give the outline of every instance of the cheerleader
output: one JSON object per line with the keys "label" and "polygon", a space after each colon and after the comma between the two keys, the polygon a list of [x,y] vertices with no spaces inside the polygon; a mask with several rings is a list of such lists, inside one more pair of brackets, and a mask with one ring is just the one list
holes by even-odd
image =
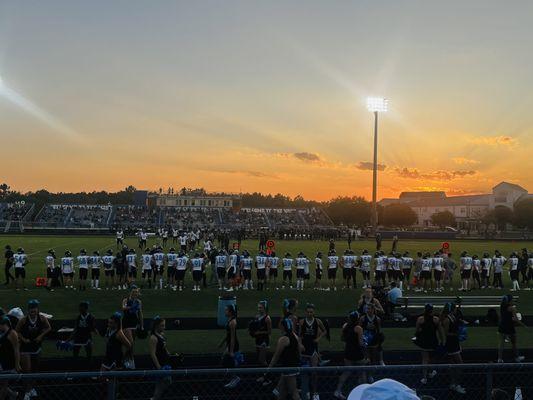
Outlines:
{"label": "cheerleader", "polygon": [[[0,370],[2,374],[12,374],[21,372],[19,342],[19,338],[15,330],[12,329],[11,321],[8,316],[2,316],[0,319]],[[17,399],[18,393],[9,388],[7,379],[0,381],[0,399]]]}
{"label": "cheerleader", "polygon": [[[348,321],[343,325],[341,338],[344,343],[344,365],[347,366],[363,365],[367,364],[367,360],[365,356],[365,347],[363,337],[363,330],[359,324],[360,316],[357,311],[352,311],[348,316]],[[343,395],[342,390],[345,383],[351,374],[351,371],[345,371],[340,376],[334,393],[334,397],[340,400],[346,400],[346,396]],[[366,381],[366,374],[363,372],[358,378],[358,384]]]}
{"label": "cheerleader", "polygon": [[258,303],[258,313],[253,322],[255,328],[253,335],[255,342],[258,363],[261,367],[265,367],[268,365],[266,359],[267,353],[270,343],[270,338],[272,331],[272,321],[268,313],[268,300],[263,300]]}
{"label": "cheerleader", "polygon": [[[278,366],[284,368],[298,368],[300,365],[302,347],[296,334],[293,322],[291,318],[284,318],[280,323],[282,335],[278,340],[275,352],[268,367],[271,368]],[[279,394],[278,399],[283,400],[287,399],[300,400],[297,383],[297,379],[298,373],[288,372],[281,375],[279,382],[275,391]]]}
{"label": "cheerleader", "polygon": [[142,306],[142,303],[140,299],[140,289],[134,285],[131,286],[129,296],[122,301],[122,308],[124,315],[121,325],[123,326],[125,336],[131,345],[125,355],[124,367],[128,369],[135,369],[134,354],[133,355],[135,338],[135,333],[137,329],[143,330],[144,326]]}
{"label": "cheerleader", "polygon": [[506,338],[511,342],[515,362],[522,362],[525,358],[519,355],[517,348],[517,338],[515,326],[517,325],[526,326],[518,319],[516,307],[513,302],[513,295],[504,295],[500,307],[500,320],[498,328],[499,338],[500,336],[498,352],[498,363],[503,363],[503,352]]}
{"label": "cheerleader", "polygon": [[[40,356],[42,349],[42,342],[45,336],[51,331],[51,327],[47,318],[40,314],[38,300],[30,300],[28,304],[28,314],[20,319],[16,327],[20,342],[20,352],[21,368],[23,373],[36,373]],[[31,382],[27,381],[25,388],[25,392],[28,397],[32,397],[37,395],[36,390],[31,387]]]}
{"label": "cheerleader", "polygon": [[[315,306],[312,304],[306,304],[306,317],[299,322],[299,329],[301,341],[304,348],[303,350],[302,357],[308,362],[310,367],[317,367],[319,363],[320,359],[319,347],[318,346],[321,339],[323,337],[327,334],[326,328],[321,320],[315,317]],[[313,400],[319,400],[317,384],[317,377],[314,372],[311,376],[311,389],[313,394],[312,397]]]}
{"label": "cheerleader", "polygon": [[[283,319],[290,319],[293,323],[295,329],[298,327],[299,319],[296,315],[296,310],[298,306],[298,301],[292,298],[288,298],[283,300],[282,316],[279,327],[281,330],[281,323]],[[298,331],[295,330],[295,332],[298,336]]]}
{"label": "cheerleader", "polygon": [[[448,357],[451,364],[462,364],[463,362],[461,354],[462,349],[461,348],[459,338],[459,332],[461,321],[457,313],[455,304],[451,303],[446,303],[441,314],[440,318],[445,338],[445,345]],[[451,380],[450,389],[464,395],[466,391],[461,385],[456,383],[457,377],[453,367],[451,373]]]}
{"label": "cheerleader", "polygon": [[[422,365],[429,365],[431,353],[435,351],[439,345],[444,345],[444,335],[439,318],[433,314],[433,305],[429,304],[425,304],[423,315],[419,316],[416,322],[415,344],[421,348],[422,358]],[[421,380],[421,384],[426,384],[429,376],[429,378],[433,378],[436,374],[435,369],[429,373],[425,367],[423,370],[423,377]]]}
{"label": "cheerleader", "polygon": [[[240,350],[237,334],[237,310],[235,305],[231,304],[225,307],[225,315],[227,319],[226,328],[226,334],[219,346],[220,347],[224,346],[224,351],[222,357],[222,366],[225,368],[236,368],[235,354]],[[235,388],[240,382],[241,379],[238,376],[234,375],[230,381],[223,387],[231,389]]]}
{"label": "cheerleader", "polygon": [[367,357],[372,365],[384,365],[382,345],[384,338],[381,327],[382,323],[380,318],[376,314],[376,307],[371,303],[366,306],[366,312],[360,319],[360,324],[362,328],[367,348]]}
{"label": "cheerleader", "polygon": [[79,308],[79,315],[76,320],[74,330],[72,333],[71,340],[73,343],[73,355],[75,359],[78,359],[81,348],[85,349],[87,359],[90,360],[92,356],[92,333],[98,333],[96,329],[96,320],[93,315],[89,313],[89,302],[85,301],[80,303]]}
{"label": "cheerleader", "polygon": [[[153,320],[150,338],[148,344],[150,357],[155,370],[162,370],[171,369],[170,363],[171,357],[168,351],[166,344],[165,330],[166,326],[165,320],[157,315]],[[172,380],[170,376],[166,376],[158,379],[155,385],[154,394],[151,400],[161,400],[165,391],[171,384]]]}
{"label": "cheerleader", "polygon": [[109,371],[123,368],[124,358],[123,348],[130,349],[133,344],[127,338],[122,329],[122,314],[116,311],[108,320],[108,324],[106,336],[107,340],[104,360],[101,366],[101,371]]}

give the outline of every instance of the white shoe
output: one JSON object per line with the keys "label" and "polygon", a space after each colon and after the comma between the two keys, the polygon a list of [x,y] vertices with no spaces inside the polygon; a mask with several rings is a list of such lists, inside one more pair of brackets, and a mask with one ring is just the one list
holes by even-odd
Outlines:
{"label": "white shoe", "polygon": [[466,390],[460,385],[457,385],[454,384],[450,385],[450,389],[460,394],[466,394]]}
{"label": "white shoe", "polygon": [[435,370],[431,371],[428,375],[428,376],[430,379],[434,378],[437,374],[437,372],[438,371]]}
{"label": "white shoe", "polygon": [[277,398],[279,398],[280,393],[279,392],[277,388],[275,388],[272,390],[272,394]]}
{"label": "white shoe", "polygon": [[341,400],[346,400],[346,396],[343,395],[341,391],[336,390],[333,395],[334,395],[335,398]]}
{"label": "white shoe", "polygon": [[223,386],[228,389],[232,389],[234,388],[240,383],[241,379],[238,377],[234,377],[230,382]]}
{"label": "white shoe", "polygon": [[516,362],[520,363],[524,361],[525,357],[523,356],[518,356],[515,358],[515,362]]}
{"label": "white shoe", "polygon": [[312,397],[312,400],[320,400],[320,397],[318,393],[314,393]]}
{"label": "white shoe", "polygon": [[427,383],[427,378],[422,378],[420,381],[421,384],[426,385]]}
{"label": "white shoe", "polygon": [[503,359],[499,359],[498,358],[497,363],[504,363],[504,360]]}

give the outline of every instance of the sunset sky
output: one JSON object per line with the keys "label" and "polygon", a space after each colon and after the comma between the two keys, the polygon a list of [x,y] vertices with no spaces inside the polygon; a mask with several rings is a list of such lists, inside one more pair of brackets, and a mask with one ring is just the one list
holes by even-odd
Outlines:
{"label": "sunset sky", "polygon": [[444,190],[450,195],[486,192],[503,179],[533,190],[533,24],[533,2],[529,1],[320,1],[130,1],[52,1],[40,2],[0,0],[0,135],[1,139],[0,180],[21,191],[45,188],[52,191],[117,190],[131,184],[141,189],[203,187],[211,191],[281,193],[322,200],[341,195],[362,195],[370,198],[373,120],[364,103],[367,96],[388,97],[390,111],[380,117],[379,160],[381,166],[378,197],[393,197],[405,190]]}

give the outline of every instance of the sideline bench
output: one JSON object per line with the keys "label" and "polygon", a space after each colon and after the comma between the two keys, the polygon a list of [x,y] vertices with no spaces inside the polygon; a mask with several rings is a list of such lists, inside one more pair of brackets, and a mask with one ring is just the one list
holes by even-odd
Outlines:
{"label": "sideline bench", "polygon": [[[461,308],[481,308],[500,307],[502,296],[489,296],[469,295],[467,296],[406,296],[398,298],[397,302],[397,306],[406,310],[409,308],[424,308],[425,304],[430,303],[436,307],[443,307],[447,302],[455,303],[458,298],[461,298]],[[518,303],[519,297],[517,296],[513,296],[513,302]]]}

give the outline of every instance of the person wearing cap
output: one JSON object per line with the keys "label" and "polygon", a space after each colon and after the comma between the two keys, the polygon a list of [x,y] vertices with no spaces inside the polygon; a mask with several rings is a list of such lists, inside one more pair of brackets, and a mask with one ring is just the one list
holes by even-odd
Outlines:
{"label": "person wearing cap", "polygon": [[[363,330],[360,324],[360,316],[358,312],[354,310],[348,316],[347,322],[343,325],[341,338],[345,345],[344,348],[344,366],[366,365],[368,361],[365,354],[365,348],[363,336]],[[345,400],[347,396],[343,396],[342,389],[345,383],[352,373],[349,371],[345,371],[340,376],[334,393],[334,397],[340,400]],[[366,374],[362,373],[358,378],[358,383],[366,381]]]}
{"label": "person wearing cap", "polygon": [[401,383],[391,379],[382,379],[371,384],[363,384],[358,386],[352,390],[347,399],[348,400],[420,400],[415,391]]}
{"label": "person wearing cap", "polygon": [[[39,300],[30,300],[28,303],[28,314],[20,319],[16,327],[16,330],[19,336],[21,357],[21,365],[23,373],[36,373],[41,351],[42,342],[45,336],[51,331],[51,327],[47,318],[40,314],[39,309]],[[25,386],[25,391],[28,396],[32,396],[36,395],[36,390],[31,387],[29,380]]]}
{"label": "person wearing cap", "polygon": [[[282,335],[278,340],[275,352],[269,364],[269,369],[276,366],[284,368],[298,368],[300,365],[301,354],[303,347],[300,343],[299,339],[295,332],[295,326],[291,318],[283,318],[280,323]],[[275,390],[279,394],[278,399],[281,400],[289,399],[296,400],[300,400],[297,383],[298,372],[287,372],[282,374]]]}
{"label": "person wearing cap", "polygon": [[[433,314],[433,305],[429,303],[425,305],[423,314],[417,318],[416,325],[416,330],[414,344],[421,348],[422,356],[422,365],[426,365],[429,364],[431,354],[436,350],[439,345],[444,345],[444,332],[439,317]],[[428,372],[426,368],[423,369],[423,377],[420,382],[426,385],[428,377],[432,378],[436,375],[436,371],[434,369],[428,376]]]}
{"label": "person wearing cap", "polygon": [[71,340],[73,344],[73,355],[76,360],[79,356],[80,350],[84,348],[88,361],[92,356],[92,333],[98,334],[96,327],[96,320],[93,315],[89,313],[89,302],[84,301],[79,304],[79,314],[76,319],[74,329],[71,336]]}
{"label": "person wearing cap", "polygon": [[124,356],[123,349],[129,350],[131,348],[132,344],[125,335],[122,329],[122,314],[119,312],[115,312],[108,320],[108,324],[106,336],[107,338],[106,348],[104,360],[101,366],[101,371],[109,371],[123,368],[124,360]]}
{"label": "person wearing cap", "polygon": [[9,285],[11,281],[15,282],[15,278],[11,273],[10,271],[13,266],[13,259],[14,253],[10,245],[6,245],[5,248],[4,259],[5,257],[5,285],[7,286]]}
{"label": "person wearing cap", "polygon": [[[16,331],[12,329],[11,320],[4,314],[0,319],[0,374],[21,373],[19,345],[19,339]],[[0,383],[0,399],[17,399],[18,393],[8,387],[8,381],[3,379]]]}
{"label": "person wearing cap", "polygon": [[513,296],[510,294],[503,296],[500,306],[500,320],[498,328],[499,337],[498,358],[498,363],[503,363],[503,352],[506,338],[511,342],[515,362],[522,362],[525,358],[519,355],[517,347],[517,335],[515,326],[518,325],[525,327],[518,317],[516,307],[513,301]]}
{"label": "person wearing cap", "polygon": [[[445,337],[445,346],[448,357],[451,364],[462,364],[463,362],[461,354],[462,349],[461,348],[459,338],[459,332],[461,321],[457,315],[455,303],[446,303],[442,311],[440,318]],[[450,389],[460,394],[465,394],[466,390],[459,384],[457,384],[457,376],[456,372],[452,367],[451,374],[451,380]]]}

